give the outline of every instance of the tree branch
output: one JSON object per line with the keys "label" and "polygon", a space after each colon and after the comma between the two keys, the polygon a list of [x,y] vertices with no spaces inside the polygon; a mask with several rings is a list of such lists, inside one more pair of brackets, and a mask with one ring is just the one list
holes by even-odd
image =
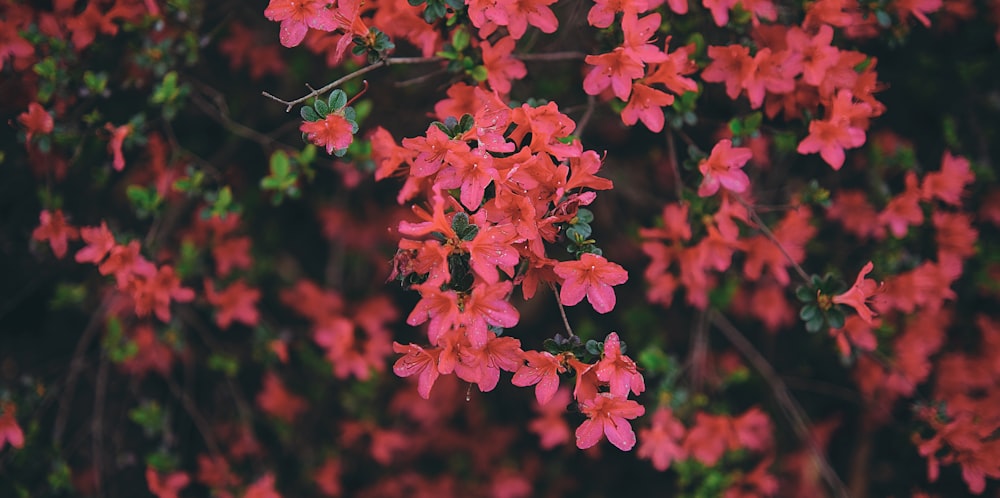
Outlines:
{"label": "tree branch", "polygon": [[808,419],[802,408],[791,395],[785,383],[771,365],[742,333],[718,311],[713,310],[709,311],[709,320],[715,327],[723,333],[734,347],[741,352],[770,386],[783,413],[789,421],[798,437],[805,443],[822,477],[837,498],[846,498],[850,496],[844,484],[827,460],[810,432]]}
{"label": "tree branch", "polygon": [[286,105],[286,112],[290,112],[295,105],[300,104],[311,98],[316,97],[336,88],[349,81],[381,67],[388,66],[395,64],[414,64],[431,63],[443,61],[445,59],[438,57],[394,57],[380,60],[346,75],[318,89],[313,89],[307,85],[311,90],[309,94],[294,100],[287,101],[277,97],[265,91],[262,95],[278,102]]}

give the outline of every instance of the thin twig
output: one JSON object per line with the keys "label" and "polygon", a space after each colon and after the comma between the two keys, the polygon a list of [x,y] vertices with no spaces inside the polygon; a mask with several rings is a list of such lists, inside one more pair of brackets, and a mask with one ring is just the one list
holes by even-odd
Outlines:
{"label": "thin twig", "polygon": [[566,312],[564,307],[559,297],[559,293],[556,289],[555,284],[550,282],[549,285],[553,292],[555,296],[554,296],[559,308],[561,317],[565,328],[570,338],[574,337],[575,335],[568,320]]}
{"label": "thin twig", "polygon": [[394,57],[380,60],[346,75],[318,89],[313,89],[308,84],[307,87],[311,90],[309,94],[294,100],[288,101],[275,96],[267,92],[262,92],[262,95],[278,102],[286,105],[286,112],[290,112],[295,105],[303,103],[309,99],[323,94],[351,80],[381,67],[397,64],[416,64],[440,62],[445,59],[438,57]]}
{"label": "thin twig", "polygon": [[810,280],[809,276],[797,261],[794,260],[774,234],[763,221],[751,205],[742,198],[738,196],[733,196],[742,204],[749,214],[751,218],[758,226],[760,230],[770,241],[776,245],[779,250],[793,267],[804,282],[808,283]]}
{"label": "thin twig", "polygon": [[61,439],[65,429],[68,418],[77,381],[79,380],[81,371],[86,364],[84,357],[87,349],[97,334],[111,300],[111,296],[107,295],[91,316],[87,326],[76,345],[70,365],[62,395],[59,401],[59,408],[53,428],[53,443],[57,446],[61,444]]}
{"label": "thin twig", "polygon": [[671,128],[665,127],[666,131],[667,151],[671,161],[671,166],[675,182],[675,191],[678,201],[683,200],[683,185],[680,173],[680,160],[678,156],[673,132]]}
{"label": "thin twig", "polygon": [[584,59],[587,55],[586,53],[575,51],[566,51],[564,52],[532,53],[516,54],[514,57],[522,61],[554,61],[577,60]]}
{"label": "thin twig", "polygon": [[167,384],[170,390],[175,397],[180,400],[185,410],[193,421],[209,449],[213,455],[222,455],[221,450],[213,435],[211,428],[207,421],[198,409],[197,406],[188,394],[182,390],[172,378],[167,377]]}
{"label": "thin twig", "polygon": [[708,316],[706,312],[702,311],[698,313],[695,325],[691,332],[692,338],[692,345],[688,362],[690,363],[691,369],[691,381],[693,388],[696,392],[702,392],[704,387],[706,376],[708,345]]}
{"label": "thin twig", "polygon": [[802,408],[791,395],[785,383],[767,360],[737,328],[723,315],[712,309],[709,313],[709,319],[714,326],[723,333],[732,345],[742,353],[769,385],[784,415],[788,419],[797,435],[806,445],[822,477],[837,498],[846,498],[850,496],[846,487],[827,460],[810,432],[808,419]]}
{"label": "thin twig", "polygon": [[93,416],[91,422],[92,463],[95,489],[98,496],[103,496],[103,426],[108,376],[108,360],[102,353],[96,380]]}
{"label": "thin twig", "polygon": [[578,137],[582,137],[583,132],[592,117],[596,104],[596,98],[592,95],[588,95],[586,107],[584,113],[581,117],[573,133]]}
{"label": "thin twig", "polygon": [[394,88],[403,88],[420,84],[440,75],[448,72],[447,68],[441,68],[422,75],[406,80],[393,83]]}

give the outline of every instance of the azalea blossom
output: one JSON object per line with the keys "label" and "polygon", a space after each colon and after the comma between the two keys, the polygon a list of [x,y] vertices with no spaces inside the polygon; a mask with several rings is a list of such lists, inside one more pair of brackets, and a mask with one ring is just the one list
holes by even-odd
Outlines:
{"label": "azalea blossom", "polygon": [[628,280],[628,274],[620,265],[610,262],[603,257],[588,253],[583,253],[579,261],[569,261],[557,263],[553,271],[563,280],[560,292],[560,300],[564,305],[571,306],[578,304],[585,296],[597,312],[602,313],[610,312],[616,304],[616,299],[612,286],[623,284]]}
{"label": "azalea blossom", "polygon": [[699,186],[698,195],[704,197],[713,195],[718,192],[720,187],[736,193],[743,193],[749,186],[749,178],[742,169],[752,156],[752,152],[749,148],[737,147],[732,147],[732,140],[724,139],[714,146],[709,157],[699,163],[699,170],[704,176],[703,183]]}
{"label": "azalea blossom", "polygon": [[273,21],[281,22],[279,36],[281,44],[286,47],[293,47],[299,45],[304,39],[309,27],[325,31],[332,31],[338,27],[335,15],[336,10],[328,8],[329,1],[325,0],[271,0],[264,12],[265,17]]}
{"label": "azalea blossom", "polygon": [[353,124],[340,114],[332,113],[317,121],[307,121],[302,123],[299,130],[307,135],[308,140],[317,146],[324,147],[329,155],[336,151],[345,149],[353,142],[353,135],[357,130],[357,125]]}
{"label": "azalea blossom", "polygon": [[876,281],[864,278],[873,270],[874,266],[872,262],[868,262],[860,271],[853,286],[845,292],[833,297],[832,302],[839,304],[843,304],[851,307],[855,309],[859,317],[867,323],[872,325],[873,312],[868,306],[867,300],[874,295],[881,287]]}
{"label": "azalea blossom", "polygon": [[586,449],[596,445],[600,440],[603,433],[611,443],[622,451],[630,451],[636,443],[636,436],[628,420],[637,418],[645,413],[645,408],[633,400],[628,400],[615,397],[609,393],[600,393],[595,397],[580,403],[580,411],[589,417],[576,429],[576,438],[577,448]]}

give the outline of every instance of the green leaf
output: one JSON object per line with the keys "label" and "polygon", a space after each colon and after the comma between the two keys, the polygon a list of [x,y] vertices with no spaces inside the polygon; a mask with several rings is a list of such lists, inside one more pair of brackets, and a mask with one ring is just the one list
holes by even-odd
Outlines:
{"label": "green leaf", "polygon": [[743,125],[739,118],[734,118],[729,121],[728,126],[729,130],[734,136],[738,136],[742,135],[743,129]]}
{"label": "green leaf", "polygon": [[470,35],[468,31],[460,28],[461,29],[456,30],[452,38],[452,44],[456,51],[460,52],[469,46],[470,39]]}
{"label": "green leaf", "polygon": [[840,307],[835,307],[827,312],[827,320],[831,328],[839,329],[843,327],[845,323],[845,316],[843,312],[838,308]]}
{"label": "green leaf", "polygon": [[324,117],[330,113],[330,109],[326,102],[320,99],[317,99],[314,104],[314,109],[315,107],[316,112],[321,118]]}
{"label": "green leaf", "polygon": [[815,301],[816,297],[815,291],[810,287],[804,285],[796,288],[795,294],[797,298],[804,303],[810,303]]}
{"label": "green leaf", "polygon": [[591,234],[591,228],[589,224],[582,223],[570,226],[566,231],[566,236],[572,241],[578,244],[582,244]]}
{"label": "green leaf", "polygon": [[456,135],[462,134],[472,129],[474,125],[474,117],[470,114],[464,114],[458,123],[458,127],[456,131]]}
{"label": "green leaf", "polygon": [[[352,107],[343,107],[343,116],[347,121],[352,122],[356,121],[357,115],[356,110]],[[355,124],[356,127],[356,123]]]}
{"label": "green leaf", "polygon": [[603,351],[603,345],[604,344],[592,339],[586,342],[585,347],[586,351],[591,354],[597,356],[601,355]]}
{"label": "green leaf", "polygon": [[347,103],[347,96],[345,92],[339,89],[334,89],[330,95],[328,100],[329,108],[336,111],[342,109]]}
{"label": "green leaf", "polygon": [[273,153],[270,159],[270,168],[273,176],[279,179],[284,179],[288,174],[290,170],[290,164],[288,156],[284,151],[278,150]]}
{"label": "green leaf", "polygon": [[799,315],[802,320],[809,321],[821,313],[819,309],[815,304],[807,304],[801,308]]}
{"label": "green leaf", "polygon": [[822,316],[823,315],[819,315],[806,322],[805,327],[808,332],[812,333],[816,333],[822,330],[825,322]]}
{"label": "green leaf", "polygon": [[300,113],[301,117],[306,121],[312,122],[317,121],[321,119],[320,117],[313,108],[308,106],[301,107]]}
{"label": "green leaf", "polygon": [[744,132],[749,135],[757,131],[760,127],[762,123],[762,113],[758,111],[751,114],[744,120]]}
{"label": "green leaf", "polygon": [[477,65],[471,69],[470,74],[477,82],[483,82],[487,80],[488,76],[488,70],[482,65]]}
{"label": "green leaf", "polygon": [[579,223],[583,223],[587,224],[591,223],[595,219],[593,214],[589,209],[583,208],[579,208],[577,212],[576,217]]}
{"label": "green leaf", "polygon": [[561,350],[558,345],[553,339],[550,338],[543,341],[543,349],[553,355],[560,354]]}

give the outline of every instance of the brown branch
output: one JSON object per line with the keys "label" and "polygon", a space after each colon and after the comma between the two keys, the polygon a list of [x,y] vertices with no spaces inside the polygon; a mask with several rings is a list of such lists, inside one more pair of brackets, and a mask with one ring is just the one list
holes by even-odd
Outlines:
{"label": "brown branch", "polygon": [[185,410],[191,418],[201,435],[209,449],[213,455],[222,455],[221,450],[212,433],[212,431],[207,421],[198,409],[197,406],[188,394],[182,390],[178,384],[171,378],[167,377],[167,384],[170,390],[175,397],[180,400]]}
{"label": "brown branch", "polygon": [[554,294],[554,296],[559,308],[561,317],[565,328],[570,338],[575,337],[575,335],[568,320],[566,312],[564,307],[560,300],[559,293],[556,289],[555,284],[550,282],[549,285]]}
{"label": "brown branch", "polygon": [[810,432],[807,415],[790,393],[785,383],[767,360],[737,328],[723,315],[712,309],[709,313],[709,319],[714,326],[723,333],[733,346],[742,353],[769,385],[781,410],[790,423],[797,436],[805,443],[822,477],[837,498],[846,498],[850,496],[844,484],[827,460]]}
{"label": "brown branch", "polygon": [[109,363],[107,357],[102,353],[100,360],[96,381],[93,416],[91,422],[91,436],[92,460],[95,490],[99,496],[104,495],[103,484],[103,422],[107,388]]}
{"label": "brown branch", "polygon": [[683,201],[683,184],[679,168],[680,168],[680,161],[678,156],[673,132],[670,127],[665,127],[666,133],[667,149],[671,162],[672,171],[674,176],[675,184],[675,192],[678,201]]}
{"label": "brown branch", "polygon": [[311,90],[309,94],[294,100],[288,101],[275,96],[267,92],[262,92],[262,95],[278,102],[286,105],[286,112],[290,112],[295,105],[300,104],[311,98],[316,97],[336,88],[349,81],[381,67],[397,64],[414,64],[431,63],[443,61],[445,59],[438,57],[397,57],[391,58],[383,59],[348,74],[318,89],[314,89],[310,86],[306,86]]}
{"label": "brown branch", "polygon": [[586,107],[584,113],[581,117],[573,133],[578,137],[582,139],[582,135],[594,112],[596,105],[596,99],[593,95],[588,95]]}
{"label": "brown branch", "polygon": [[517,54],[514,57],[522,61],[555,61],[578,60],[583,59],[588,56],[586,53],[575,51],[567,51],[565,52],[531,53]]}
{"label": "brown branch", "polygon": [[759,229],[780,251],[792,266],[803,281],[808,284],[810,281],[810,277],[801,266],[794,260],[774,234],[763,221],[751,205],[742,198],[738,196],[734,196],[745,208],[753,221],[757,224]]}

